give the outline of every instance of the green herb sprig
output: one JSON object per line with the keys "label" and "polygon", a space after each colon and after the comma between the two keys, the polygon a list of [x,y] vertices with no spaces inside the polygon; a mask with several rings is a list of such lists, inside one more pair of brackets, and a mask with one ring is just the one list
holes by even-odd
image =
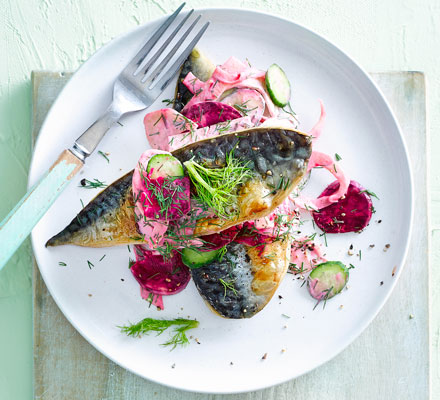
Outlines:
{"label": "green herb sprig", "polygon": [[159,335],[169,328],[173,326],[173,334],[168,341],[162,344],[164,346],[172,346],[171,350],[175,349],[178,345],[187,345],[189,341],[185,333],[190,329],[193,329],[199,327],[199,322],[195,320],[191,320],[179,318],[172,320],[166,320],[149,318],[145,318],[137,323],[126,326],[118,326],[121,330],[121,331],[129,336],[138,337],[144,334],[148,334],[151,332],[155,332]]}
{"label": "green herb sprig", "polygon": [[108,185],[104,183],[106,182],[102,182],[96,178],[92,181],[89,180],[84,178],[80,182],[80,187],[87,189],[104,188]]}
{"label": "green herb sprig", "polygon": [[253,175],[248,163],[244,163],[238,159],[233,157],[232,150],[226,157],[226,166],[217,168],[210,168],[198,163],[193,159],[185,162],[184,164],[188,172],[189,177],[194,185],[200,200],[211,209],[220,217],[230,219],[231,215],[236,215],[235,207],[237,203],[238,194],[237,187],[242,184]]}
{"label": "green herb sprig", "polygon": [[107,163],[111,162],[110,161],[108,157],[104,152],[100,151],[97,152],[102,156],[102,157],[106,159]]}

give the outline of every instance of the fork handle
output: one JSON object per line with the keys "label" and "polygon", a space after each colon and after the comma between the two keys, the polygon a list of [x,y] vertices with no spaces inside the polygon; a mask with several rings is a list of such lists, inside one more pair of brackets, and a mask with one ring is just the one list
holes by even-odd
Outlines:
{"label": "fork handle", "polygon": [[33,228],[45,213],[71,180],[83,166],[83,161],[78,158],[69,150],[64,150],[60,155],[57,160],[39,182],[32,187],[0,224],[0,271],[20,245],[30,233]]}
{"label": "fork handle", "polygon": [[103,115],[86,130],[74,143],[73,150],[78,157],[84,161],[96,148],[105,134],[113,125],[116,122],[120,119],[123,113],[114,107],[114,103],[112,103]]}

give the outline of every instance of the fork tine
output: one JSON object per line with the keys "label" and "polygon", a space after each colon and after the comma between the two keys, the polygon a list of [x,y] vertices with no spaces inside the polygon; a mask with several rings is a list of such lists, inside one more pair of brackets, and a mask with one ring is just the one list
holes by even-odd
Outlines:
{"label": "fork tine", "polygon": [[127,68],[133,69],[133,66],[135,71],[139,69],[145,59],[145,58],[163,34],[175,19],[185,5],[187,3],[182,3],[174,12],[173,14],[169,16],[166,20],[156,31],[142,48],[135,56],[129,64]]}
{"label": "fork tine", "polygon": [[173,56],[174,56],[176,52],[183,42],[188,36],[201,17],[201,15],[199,15],[185,32],[174,46],[168,53],[148,78],[144,77],[141,81],[143,83],[148,87],[151,85],[160,74]]}
{"label": "fork tine", "polygon": [[155,87],[159,87],[160,91],[162,91],[165,89],[176,74],[195,46],[210,24],[209,20],[204,25],[178,58],[159,81],[156,83]]}
{"label": "fork tine", "polygon": [[[143,76],[148,72],[151,67],[157,60],[175,36],[177,33],[192,14],[194,10],[193,9],[189,11],[189,12],[183,19],[175,29],[169,36],[162,45],[151,58],[150,57],[148,61],[144,66],[143,64],[142,68],[144,68]],[[135,72],[134,75],[136,76],[139,72],[142,69],[140,65]]]}

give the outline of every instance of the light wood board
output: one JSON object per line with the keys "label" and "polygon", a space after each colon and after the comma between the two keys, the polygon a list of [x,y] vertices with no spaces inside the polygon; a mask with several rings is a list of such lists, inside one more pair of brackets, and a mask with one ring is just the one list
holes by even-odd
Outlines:
{"label": "light wood board", "polygon": [[[252,399],[277,400],[289,399],[328,400],[429,399],[429,246],[427,200],[426,127],[425,81],[422,72],[397,72],[372,74],[390,102],[402,127],[409,149],[416,188],[415,197],[415,223],[407,262],[396,288],[385,306],[378,316],[359,338],[338,356],[323,366],[293,381],[261,391],[234,395],[211,395],[190,393],[168,388],[145,380],[121,368],[95,350],[68,322],[55,304],[47,290],[35,263],[33,279],[34,341],[34,391],[36,399],[58,399],[81,400],[109,399],[126,400],[149,399],[167,400],[208,399],[248,400]],[[49,72],[34,72],[32,76],[33,96],[33,141],[37,135],[45,116],[56,96],[71,75]]]}

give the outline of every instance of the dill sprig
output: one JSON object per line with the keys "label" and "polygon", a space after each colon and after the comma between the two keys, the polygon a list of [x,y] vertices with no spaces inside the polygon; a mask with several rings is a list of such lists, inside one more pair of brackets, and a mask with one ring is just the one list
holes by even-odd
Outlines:
{"label": "dill sprig", "polygon": [[236,110],[240,112],[245,116],[247,116],[249,112],[256,110],[258,107],[256,106],[252,108],[248,108],[247,102],[248,104],[249,100],[246,101],[240,104],[234,104],[233,106]]}
{"label": "dill sprig", "polygon": [[198,163],[192,159],[184,163],[193,184],[201,201],[216,213],[220,217],[228,219],[239,211],[236,210],[238,191],[238,186],[242,184],[253,175],[248,163],[244,163],[238,159],[233,157],[233,150],[226,157],[226,162],[224,167],[212,168],[207,167]]}
{"label": "dill sprig", "polygon": [[359,194],[366,193],[370,196],[373,197],[374,197],[379,200],[379,197],[373,192],[367,189],[360,191]]}
{"label": "dill sprig", "polygon": [[234,280],[226,281],[221,278],[220,277],[219,282],[223,285],[224,289],[224,298],[225,296],[226,298],[227,290],[231,290],[236,296],[237,292],[234,285]]}
{"label": "dill sprig", "polygon": [[106,182],[102,182],[96,178],[92,181],[89,180],[84,178],[80,182],[80,187],[88,189],[103,188],[107,186],[108,185],[104,183]]}
{"label": "dill sprig", "polygon": [[108,157],[104,152],[100,151],[97,152],[102,156],[102,157],[106,159],[109,164],[110,161]]}
{"label": "dill sprig", "polygon": [[[160,208],[158,218],[160,217],[168,219],[168,214],[171,207],[175,204],[176,198],[176,194],[182,193],[179,197],[182,199],[186,198],[183,193],[185,191],[184,187],[175,183],[176,180],[181,178],[178,176],[171,176],[165,177],[161,185],[158,185],[142,172],[144,171],[143,166],[139,164],[144,181],[147,191],[151,192],[153,197],[157,202]],[[151,202],[148,198],[145,200],[146,204],[151,203]],[[182,212],[178,207],[177,210],[183,216]]]}
{"label": "dill sprig", "polygon": [[149,318],[145,318],[137,323],[126,326],[118,326],[122,332],[127,334],[128,336],[139,337],[144,334],[147,334],[151,332],[156,332],[157,336],[161,334],[170,327],[173,327],[173,334],[168,341],[162,344],[164,346],[172,346],[172,350],[179,345],[187,345],[189,341],[186,335],[186,331],[190,329],[196,328],[200,325],[198,321],[179,318],[172,320],[166,320]]}

